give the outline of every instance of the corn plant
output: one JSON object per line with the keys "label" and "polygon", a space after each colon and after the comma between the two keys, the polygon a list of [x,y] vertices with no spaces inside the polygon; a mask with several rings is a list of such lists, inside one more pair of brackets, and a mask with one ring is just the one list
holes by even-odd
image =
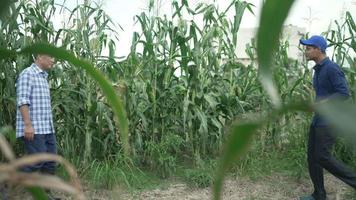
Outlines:
{"label": "corn plant", "polygon": [[[293,1],[266,1],[263,8],[260,28],[257,37],[245,50],[251,58],[251,63],[246,66],[238,62],[236,56],[238,32],[241,19],[246,9],[251,10],[253,5],[245,2],[234,0],[225,8],[221,10],[214,4],[200,3],[194,8],[185,0],[171,2],[172,15],[159,15],[154,1],[150,1],[149,10],[135,15],[136,23],[141,29],[132,34],[131,52],[124,58],[115,57],[116,43],[119,38],[117,30],[120,26],[115,24],[99,5],[86,1],[72,9],[57,4],[53,1],[35,1],[23,0],[16,3],[9,3],[8,15],[1,15],[0,48],[1,52],[0,87],[0,124],[14,126],[14,113],[16,109],[14,84],[18,73],[32,62],[31,53],[47,53],[57,58],[58,62],[49,77],[60,153],[80,167],[100,162],[111,162],[153,170],[163,177],[171,175],[182,161],[198,167],[203,159],[222,157],[215,184],[216,198],[218,198],[225,171],[231,166],[237,155],[242,156],[253,136],[258,132],[257,151],[267,152],[272,149],[280,151],[296,148],[302,152],[305,139],[305,131],[311,117],[308,111],[313,97],[310,71],[305,63],[288,59],[288,42],[279,38],[283,22]],[[346,22],[338,23],[337,30],[331,30],[327,36],[331,45],[336,47],[333,58],[340,64],[348,63],[351,67],[346,69],[353,97],[355,99],[355,85],[354,74],[355,60],[348,52],[355,49],[355,26],[351,13],[346,13]],[[350,120],[355,116],[345,106],[343,112],[338,111],[336,106],[331,103],[328,107],[315,107],[335,121],[337,128],[343,122],[343,132],[349,133],[355,130]],[[63,27],[57,28],[51,23],[53,16],[58,14],[67,15]],[[44,41],[62,48],[39,43]],[[228,19],[228,13],[233,13],[233,19]],[[336,120],[331,116],[345,116]]]}

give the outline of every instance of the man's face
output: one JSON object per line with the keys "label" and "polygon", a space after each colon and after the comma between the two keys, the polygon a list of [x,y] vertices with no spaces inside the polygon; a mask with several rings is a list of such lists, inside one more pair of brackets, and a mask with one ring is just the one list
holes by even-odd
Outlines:
{"label": "man's face", "polygon": [[54,62],[54,58],[48,55],[38,55],[37,60],[40,65],[40,66],[43,70],[47,70],[51,69],[55,61]]}
{"label": "man's face", "polygon": [[315,61],[322,53],[320,49],[316,47],[312,46],[306,46],[305,49],[305,55],[307,60],[310,61],[308,60],[313,60]]}

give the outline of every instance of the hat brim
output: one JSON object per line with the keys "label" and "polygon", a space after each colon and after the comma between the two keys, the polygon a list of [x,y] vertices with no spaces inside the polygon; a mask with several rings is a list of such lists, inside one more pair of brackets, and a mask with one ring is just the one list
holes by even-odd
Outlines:
{"label": "hat brim", "polygon": [[301,39],[300,40],[300,44],[304,45],[315,46],[315,44],[313,44],[313,42],[309,40]]}

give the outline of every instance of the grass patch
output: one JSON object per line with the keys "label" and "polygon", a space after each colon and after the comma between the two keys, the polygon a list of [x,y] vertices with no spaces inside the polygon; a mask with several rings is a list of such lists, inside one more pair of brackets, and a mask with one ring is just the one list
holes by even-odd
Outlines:
{"label": "grass patch", "polygon": [[[127,165],[123,164],[119,162],[109,161],[96,161],[96,160],[87,166],[83,166],[77,167],[79,175],[84,185],[88,185],[90,187],[100,189],[108,189],[110,190],[116,187],[124,188],[130,191],[137,190],[152,189],[165,183],[156,176],[150,173],[145,171],[145,172],[136,167],[131,167]],[[65,179],[69,178],[68,176],[62,167],[59,167],[58,172],[59,176]]]}
{"label": "grass patch", "polygon": [[138,190],[139,189],[150,189],[153,185],[157,186],[161,181],[156,177],[142,171],[136,167],[132,167],[126,166],[116,162],[101,162],[95,161],[81,172],[81,176],[93,186],[97,188],[104,188],[111,189],[115,186],[120,185],[118,186],[123,186],[129,190],[134,189]]}
{"label": "grass patch", "polygon": [[269,153],[254,151],[249,153],[244,157],[237,161],[235,166],[232,171],[239,176],[246,176],[252,179],[259,179],[270,175],[276,173],[282,174],[291,177],[299,178],[306,177],[308,172],[307,167],[306,153],[297,150],[295,151],[291,150],[285,152],[275,151],[267,152]]}

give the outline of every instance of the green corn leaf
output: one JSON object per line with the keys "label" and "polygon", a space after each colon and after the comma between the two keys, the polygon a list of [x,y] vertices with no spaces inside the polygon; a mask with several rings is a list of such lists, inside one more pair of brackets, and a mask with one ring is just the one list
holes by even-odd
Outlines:
{"label": "green corn leaf", "polygon": [[273,104],[277,107],[281,106],[280,99],[278,93],[272,79],[272,69],[271,65],[273,52],[277,49],[278,45],[279,36],[282,30],[283,24],[294,1],[292,0],[266,0],[264,4],[261,12],[260,23],[259,28],[257,34],[257,51],[259,67],[260,79],[264,88],[267,92],[271,99]]}
{"label": "green corn leaf", "polygon": [[282,106],[281,108],[274,111],[267,116],[260,119],[254,121],[242,122],[237,122],[233,124],[229,132],[229,137],[225,145],[220,164],[217,171],[215,180],[214,185],[214,199],[219,200],[221,195],[221,191],[225,174],[226,172],[233,163],[244,154],[248,147],[253,135],[257,133],[258,129],[265,125],[268,122],[275,120],[285,113],[295,111],[306,111],[310,110],[310,105],[305,102],[298,102]]}
{"label": "green corn leaf", "polygon": [[242,156],[244,152],[247,148],[250,140],[259,127],[262,126],[263,122],[246,122],[248,123],[235,124],[231,129],[230,134],[231,134],[228,140],[226,145],[226,149],[223,155],[220,167],[218,170],[214,184],[214,199],[220,199],[222,186],[225,173],[232,162],[236,160],[237,157]]}

